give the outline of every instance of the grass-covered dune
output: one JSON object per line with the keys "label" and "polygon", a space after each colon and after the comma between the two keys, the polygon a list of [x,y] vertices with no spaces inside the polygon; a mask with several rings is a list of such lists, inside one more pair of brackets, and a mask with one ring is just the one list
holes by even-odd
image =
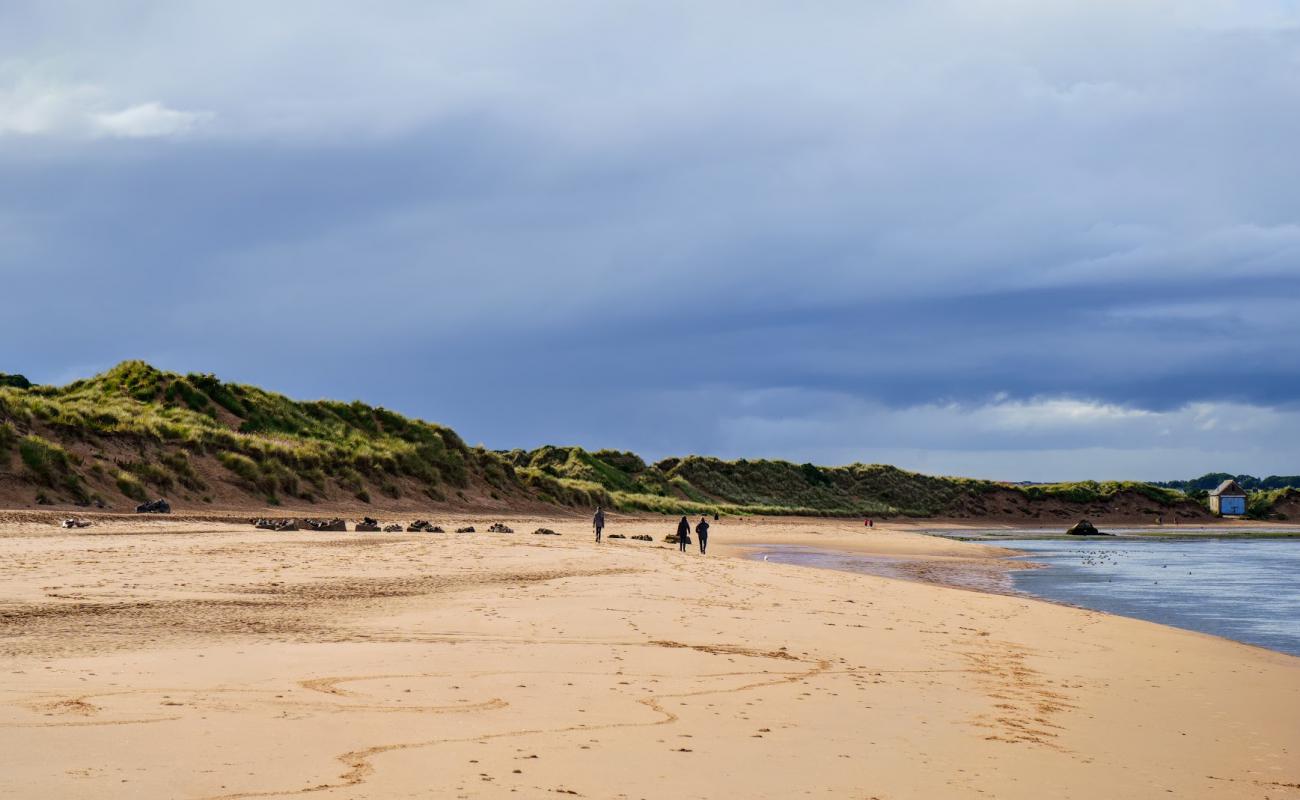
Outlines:
{"label": "grass-covered dune", "polygon": [[92,378],[57,387],[27,385],[15,375],[0,383],[0,497],[11,503],[71,504],[123,508],[148,497],[163,496],[195,506],[329,505],[454,503],[504,507],[532,503],[587,506],[606,498],[539,472],[518,470],[492,452],[468,446],[453,430],[357,402],[297,401],[255,387],[223,382],[211,375],[167,373],[133,360]]}
{"label": "grass-covered dune", "polygon": [[[504,452],[468,446],[453,430],[359,402],[299,401],[252,386],[224,382],[211,375],[168,373],[132,360],[92,378],[57,387],[33,385],[19,375],[0,375],[0,504],[14,508],[37,504],[94,506],[122,511],[149,497],[165,496],[181,509],[265,507],[417,509],[440,505],[518,510],[603,505],[628,511],[696,513],[1040,519],[1047,523],[1087,516],[1102,518],[1209,517],[1207,507],[1180,491],[1134,482],[1093,482],[1024,486],[982,480],[924,475],[885,465],[818,466],[770,460],[723,460],[692,455],[648,464],[635,453],[553,446]],[[1289,509],[1293,496],[1280,491],[1252,502],[1252,514],[1269,516],[1278,502]]]}
{"label": "grass-covered dune", "polygon": [[605,490],[620,507],[668,513],[721,511],[725,513],[865,516],[1064,518],[1081,515],[1142,517],[1177,516],[1185,519],[1209,516],[1205,507],[1177,491],[1134,482],[1086,482],[1024,486],[964,478],[928,476],[887,465],[855,465],[828,467],[769,460],[724,460],[696,456],[666,459],[650,466],[633,453],[608,450],[588,451],[575,447],[544,447],[532,451],[514,450],[502,454],[517,467],[590,488]]}

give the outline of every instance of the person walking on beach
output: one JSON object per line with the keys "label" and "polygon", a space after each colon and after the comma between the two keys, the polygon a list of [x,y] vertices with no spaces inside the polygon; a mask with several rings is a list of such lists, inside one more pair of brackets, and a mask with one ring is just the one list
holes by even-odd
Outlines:
{"label": "person walking on beach", "polygon": [[699,543],[700,553],[705,555],[707,546],[708,531],[710,526],[705,517],[703,515],[695,528]]}
{"label": "person walking on beach", "polygon": [[687,517],[683,516],[679,522],[677,530],[677,535],[680,552],[686,552],[686,547],[689,540],[689,535],[691,527]]}
{"label": "person walking on beach", "polygon": [[605,525],[605,519],[602,507],[598,506],[598,507],[593,518],[593,525],[595,532],[596,542],[600,543],[602,539],[602,530]]}

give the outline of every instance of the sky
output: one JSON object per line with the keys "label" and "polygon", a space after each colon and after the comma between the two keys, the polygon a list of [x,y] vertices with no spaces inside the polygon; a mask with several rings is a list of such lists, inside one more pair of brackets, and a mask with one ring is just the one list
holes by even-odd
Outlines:
{"label": "sky", "polygon": [[562,443],[635,450],[649,459],[690,453],[824,463],[890,463],[920,471],[1011,480],[1179,479],[1208,471],[1300,474],[1300,3],[1282,2],[976,0],[621,2],[78,2],[9,0],[0,5],[0,370],[61,384],[135,357],[177,372],[207,372],[303,398],[359,399],[456,428],[468,441],[499,449]]}

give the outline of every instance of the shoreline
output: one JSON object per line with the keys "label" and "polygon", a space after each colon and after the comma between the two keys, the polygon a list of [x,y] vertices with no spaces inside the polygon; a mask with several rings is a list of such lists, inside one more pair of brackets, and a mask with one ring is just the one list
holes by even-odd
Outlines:
{"label": "shoreline", "polygon": [[1192,527],[1182,530],[1153,526],[1149,528],[1131,527],[1113,529],[1098,535],[1081,536],[1036,527],[1019,530],[1013,529],[998,529],[990,531],[975,531],[943,528],[923,531],[928,535],[940,536],[958,541],[981,542],[996,542],[1004,540],[1051,540],[1084,542],[1093,541],[1171,540],[1240,539],[1281,539],[1300,538],[1300,526],[1254,526],[1245,530],[1226,530],[1209,527]]}
{"label": "shoreline", "polygon": [[1009,577],[1010,572],[1041,567],[1035,563],[1010,560],[1021,557],[1019,553],[993,558],[981,558],[877,554],[866,551],[843,550],[815,545],[757,543],[744,545],[743,559],[766,562],[766,556],[788,552],[804,551],[811,555],[823,554],[829,556],[847,555],[856,557],[855,564],[861,564],[865,569],[787,561],[778,558],[775,563],[817,569],[829,569],[896,580],[903,580],[954,589],[1035,599],[1039,598],[1014,589]]}
{"label": "shoreline", "polygon": [[[1028,570],[1053,569],[1052,565],[1031,560],[1044,554],[1006,547],[1006,555],[968,558],[901,556],[861,550],[836,549],[832,546],[754,543],[746,545],[738,555],[746,560],[768,562],[768,556],[777,556],[775,563],[814,570],[832,570],[987,594],[1008,596],[1136,621],[1200,635],[1289,657],[1300,657],[1297,653],[1227,635],[1129,613],[1108,610],[1019,588],[1012,577],[1012,573]],[[1081,545],[1110,543],[1222,541],[1268,541],[1296,538],[1297,534],[1288,532],[1280,536],[1234,535],[1225,536],[1153,537],[1140,535],[1095,537],[1059,536],[1016,537],[1026,541],[1072,541]],[[991,540],[953,537],[954,541],[986,542]]]}

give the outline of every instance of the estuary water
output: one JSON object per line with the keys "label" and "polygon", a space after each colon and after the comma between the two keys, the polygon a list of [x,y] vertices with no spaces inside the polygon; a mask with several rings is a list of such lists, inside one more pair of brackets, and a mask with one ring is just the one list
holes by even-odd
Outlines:
{"label": "estuary water", "polygon": [[[964,579],[942,574],[939,582],[971,588],[1003,588],[1046,599],[1216,635],[1300,656],[1300,539],[1159,539],[1113,538],[1078,540],[1040,539],[1019,540],[998,538],[995,544],[1027,553],[1019,558],[1045,566],[1039,569],[998,570],[999,580],[1011,582],[1005,587],[992,586],[987,575],[973,572]],[[763,548],[755,557],[778,562],[906,578],[927,577],[908,561],[807,547],[775,546]]]}
{"label": "estuary water", "polygon": [[1300,539],[1186,539],[1142,540],[1118,538],[1103,540],[998,540],[997,545],[1030,553],[1024,558],[1047,567],[1010,572],[1010,577],[1017,591],[1092,609],[1208,633],[1300,656]]}

